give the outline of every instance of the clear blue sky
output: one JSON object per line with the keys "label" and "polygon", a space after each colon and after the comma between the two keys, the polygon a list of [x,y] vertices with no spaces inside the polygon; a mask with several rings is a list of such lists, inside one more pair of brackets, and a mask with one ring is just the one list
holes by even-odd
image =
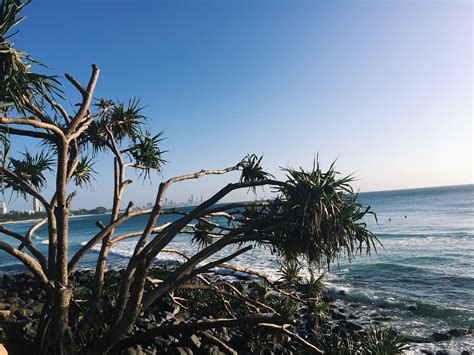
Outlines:
{"label": "clear blue sky", "polygon": [[[102,71],[96,95],[125,100],[136,95],[142,99],[153,130],[166,130],[166,139],[163,144],[169,164],[164,168],[164,178],[205,168],[219,168],[232,165],[249,152],[264,154],[265,168],[277,175],[279,166],[310,167],[317,152],[325,166],[337,157],[340,172],[356,174],[359,179],[355,185],[363,191],[473,183],[472,163],[472,6],[470,1],[93,1],[63,1],[33,0],[26,10],[27,17],[16,40],[16,45],[54,68],[55,73],[69,72],[82,81],[87,81],[91,63],[97,63]],[[103,155],[96,167],[99,173],[93,192],[81,191],[74,207],[110,206],[112,189],[112,160]],[[169,192],[172,199],[184,201],[192,194],[207,197],[218,188],[238,177],[234,175],[178,185]],[[152,200],[161,177],[153,175],[153,185],[138,183],[129,190],[127,197],[139,205]],[[25,208],[25,202],[12,201],[9,208]],[[231,199],[244,199],[244,194],[235,194]]]}

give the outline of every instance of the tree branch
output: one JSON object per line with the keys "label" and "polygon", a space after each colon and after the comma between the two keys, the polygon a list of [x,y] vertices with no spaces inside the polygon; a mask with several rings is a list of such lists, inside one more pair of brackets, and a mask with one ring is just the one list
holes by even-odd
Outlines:
{"label": "tree branch", "polygon": [[13,247],[7,243],[0,241],[0,248],[16,258],[22,262],[29,270],[33,272],[43,284],[47,284],[49,281],[47,277],[43,271],[41,265],[29,255]]}
{"label": "tree branch", "polygon": [[281,316],[270,314],[260,314],[256,315],[250,315],[236,319],[218,319],[203,321],[195,323],[190,323],[171,325],[166,325],[145,331],[138,332],[134,335],[124,339],[116,344],[111,351],[113,353],[129,347],[133,345],[147,342],[157,337],[162,335],[184,333],[194,333],[201,330],[213,329],[220,328],[256,325],[260,323],[283,324],[284,321]]}
{"label": "tree branch", "polygon": [[94,63],[92,66],[92,71],[88,86],[86,90],[83,89],[82,86],[69,75],[66,76],[81,93],[83,97],[83,101],[80,108],[71,122],[68,127],[66,133],[66,137],[70,137],[74,132],[81,122],[89,108],[93,95],[94,90],[99,76],[100,70]]}

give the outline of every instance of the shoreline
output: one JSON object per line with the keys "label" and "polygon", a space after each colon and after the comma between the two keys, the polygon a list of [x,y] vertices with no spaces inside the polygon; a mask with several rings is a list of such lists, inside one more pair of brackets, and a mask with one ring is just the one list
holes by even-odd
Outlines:
{"label": "shoreline", "polygon": [[[323,299],[330,304],[328,315],[323,326],[338,332],[344,328],[342,335],[362,332],[378,329],[393,329],[392,318],[384,316],[381,312],[374,312],[364,309],[363,305],[346,302],[329,293],[329,290],[325,289],[322,295]],[[45,295],[38,285],[32,288],[35,283],[31,281],[32,275],[28,272],[20,272],[15,274],[5,275],[0,278],[0,283],[4,287],[0,287],[0,336],[2,319],[11,316],[18,321],[23,321],[41,308],[41,298]],[[453,350],[446,350],[450,342],[472,336],[474,329],[465,328],[440,330],[427,337],[412,335],[402,332],[396,331],[407,343],[407,348],[403,353],[407,355],[424,354],[440,355],[455,354],[467,355],[469,348],[464,348]],[[257,276],[235,271],[227,270],[227,272],[213,274],[216,280],[221,278],[234,284],[249,285],[255,282],[264,282]],[[89,290],[94,270],[86,269],[80,269],[73,274],[71,279],[74,287],[83,291]],[[113,285],[119,285],[124,269],[120,268],[106,271],[106,277],[112,277]],[[138,331],[148,328],[149,312],[144,316],[137,319]],[[169,271],[173,268],[168,265],[156,265],[150,273],[151,277],[157,272]],[[296,322],[306,322],[307,314],[305,310],[301,308],[296,317]],[[162,308],[152,311],[156,318],[164,312]],[[29,299],[37,297],[37,293],[41,297],[33,302]],[[173,310],[173,317],[181,311]],[[307,330],[301,335],[307,336]],[[297,293],[303,296],[302,290]],[[27,291],[21,285],[28,287]],[[306,326],[300,329],[308,329]],[[184,315],[183,320],[187,319]]]}
{"label": "shoreline", "polygon": [[[0,221],[0,225],[7,224],[23,223],[27,223],[36,222],[46,218],[46,216],[42,218],[36,218],[20,220],[12,220],[1,222]],[[83,217],[89,217],[93,216],[108,215],[106,214],[86,214],[82,215],[73,215],[69,216],[69,219],[71,219]]]}

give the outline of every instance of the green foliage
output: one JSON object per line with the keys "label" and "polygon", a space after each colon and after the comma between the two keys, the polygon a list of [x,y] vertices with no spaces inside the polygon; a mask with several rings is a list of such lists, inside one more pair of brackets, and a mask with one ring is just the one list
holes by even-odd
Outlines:
{"label": "green foliage", "polygon": [[331,355],[395,355],[402,354],[406,347],[406,343],[392,328],[378,328],[376,329],[370,329],[368,333],[341,334],[333,331],[323,332],[320,328],[313,331],[314,338],[312,340],[319,349],[323,350],[324,354]]}
{"label": "green foliage", "polygon": [[105,117],[99,116],[99,118],[91,122],[91,123],[85,133],[85,134],[79,137],[79,146],[83,148],[89,145],[92,149],[93,156],[110,148],[109,138],[107,130],[107,121]]}
{"label": "green foliage", "polygon": [[360,352],[361,348],[360,344],[354,336],[348,334],[343,336],[337,333],[331,331],[326,333],[319,329],[315,329],[313,332],[313,338],[311,339],[315,345],[327,355],[357,355],[364,354]]}
{"label": "green foliage", "polygon": [[198,246],[200,250],[201,249],[202,249],[213,243],[214,240],[212,235],[211,234],[214,228],[213,226],[208,223],[206,223],[202,221],[198,221],[198,222],[195,226],[195,231],[191,239],[191,243]]}
{"label": "green foliage", "polygon": [[140,168],[145,177],[149,176],[151,168],[160,172],[163,166],[166,162],[161,155],[167,151],[161,151],[159,144],[163,139],[162,137],[163,131],[153,136],[147,131],[143,134],[136,137],[134,142],[127,151],[130,154],[134,161],[136,166]]}
{"label": "green foliage", "polygon": [[145,116],[141,113],[144,107],[140,106],[140,101],[136,98],[132,98],[127,104],[120,102],[112,106],[106,111],[106,115],[109,126],[114,136],[119,142],[126,138],[136,139],[141,133],[141,128],[145,121]]}
{"label": "green foliage", "polygon": [[[248,154],[238,165],[241,170],[240,182],[255,182],[267,179],[273,176],[262,169],[261,162],[264,156],[258,157],[254,154]],[[256,188],[254,187],[251,187],[255,193]]]}
{"label": "green foliage", "polygon": [[294,259],[286,259],[282,260],[278,274],[280,275],[279,280],[286,287],[293,286],[301,283],[302,279],[303,280],[300,274],[302,269],[302,267],[298,261]]}
{"label": "green foliage", "polygon": [[270,302],[271,307],[277,311],[281,316],[288,320],[292,320],[298,313],[299,309],[297,303],[288,297],[284,296],[278,296],[273,298]]}
{"label": "green foliage", "polygon": [[[146,117],[142,114],[143,108],[140,104],[139,100],[135,98],[129,101],[127,105],[120,102],[116,103],[102,98],[95,101],[95,105],[97,112],[97,117],[89,126],[84,137],[81,140],[80,145],[85,146],[89,145],[92,149],[94,155],[100,152],[113,149],[116,144],[120,154],[127,154],[131,161],[133,167],[140,171],[140,175],[145,178],[150,177],[151,169],[160,172],[166,161],[162,155],[167,152],[160,149],[160,144],[163,139],[163,131],[153,136],[149,131],[145,129],[146,123]],[[124,149],[119,148],[123,145],[125,145]]]}
{"label": "green foliage", "polygon": [[14,36],[17,32],[10,33],[25,18],[19,14],[29,2],[29,0],[24,1],[18,0],[3,0],[0,6],[0,110],[5,111],[13,107],[23,115],[30,111],[28,103],[31,102],[40,107],[45,104],[52,104],[54,96],[62,96],[62,92],[60,88],[60,84],[56,77],[32,72],[31,65],[36,64],[44,67],[44,65],[30,57],[27,53],[16,50],[8,39]]}
{"label": "green foliage", "polygon": [[[46,186],[46,178],[44,175],[44,171],[52,171],[53,159],[48,154],[41,152],[33,156],[27,151],[22,154],[22,159],[18,159],[10,158],[9,165],[9,170],[10,170],[24,181],[39,190],[45,186]],[[6,183],[3,189],[11,188],[18,193],[26,197],[26,193],[18,184],[14,179],[4,176],[4,183]]]}
{"label": "green foliage", "polygon": [[368,333],[367,337],[360,337],[361,342],[367,354],[374,355],[393,355],[402,354],[404,349],[406,348],[406,344],[402,337],[396,333],[393,329],[373,328]]}
{"label": "green foliage", "polygon": [[74,172],[73,178],[76,185],[81,187],[86,186],[92,187],[92,181],[96,179],[92,176],[97,172],[93,168],[94,162],[92,158],[88,158],[87,156],[83,156],[83,157],[79,159],[76,168]]}
{"label": "green foliage", "polygon": [[366,225],[362,220],[370,211],[370,207],[364,208],[349,184],[354,180],[350,177],[339,178],[333,163],[327,172],[323,172],[318,164],[310,171],[287,169],[287,182],[278,189],[280,194],[277,202],[270,213],[285,217],[286,223],[282,223],[280,228],[274,230],[275,238],[275,245],[282,256],[288,259],[295,259],[300,255],[305,257],[310,264],[318,266],[325,265],[329,267],[330,263],[338,258],[341,252],[345,252],[350,260],[355,252],[361,252],[364,248],[369,254],[378,241],[375,235],[366,229]]}
{"label": "green foliage", "polygon": [[307,282],[308,292],[309,297],[314,297],[320,294],[324,289],[324,284],[325,272],[321,273],[317,278],[311,270],[309,278],[307,278]]}

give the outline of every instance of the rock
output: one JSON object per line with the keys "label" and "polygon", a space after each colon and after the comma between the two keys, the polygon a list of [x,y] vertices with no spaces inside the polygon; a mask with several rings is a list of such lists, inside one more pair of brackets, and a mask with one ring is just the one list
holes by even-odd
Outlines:
{"label": "rock", "polygon": [[178,314],[180,312],[181,308],[179,305],[175,305],[173,308],[172,313],[174,316]]}
{"label": "rock", "polygon": [[363,327],[355,323],[351,322],[346,322],[344,325],[345,328],[350,332],[357,332],[363,330]]}
{"label": "rock", "polygon": [[27,315],[28,315],[26,310],[24,309],[18,309],[12,314],[18,319],[22,319],[27,317]]}
{"label": "rock", "polygon": [[35,339],[34,338],[36,334],[36,331],[34,330],[32,325],[31,324],[27,324],[23,329],[24,329],[25,333],[26,336],[31,339]]}
{"label": "rock", "polygon": [[459,337],[464,336],[470,334],[470,333],[469,329],[465,329],[459,328],[461,329],[452,329],[447,332],[448,335],[452,337]]}
{"label": "rock", "polygon": [[334,320],[345,320],[346,318],[346,316],[340,313],[336,312],[332,312],[331,317]]}
{"label": "rock", "polygon": [[446,350],[439,350],[434,354],[439,355],[450,355],[450,352]]}
{"label": "rock", "polygon": [[140,345],[136,345],[127,349],[122,353],[125,355],[145,355],[145,353],[143,351],[141,346]]}
{"label": "rock", "polygon": [[420,352],[424,354],[430,355],[434,355],[434,352],[431,351],[427,349],[420,349]]}
{"label": "rock", "polygon": [[193,355],[193,354],[192,350],[186,347],[177,347],[176,350],[176,354],[179,355]]}
{"label": "rock", "polygon": [[12,298],[18,298],[19,295],[18,292],[14,291],[7,291],[7,292],[6,296]]}
{"label": "rock", "polygon": [[416,311],[417,310],[417,306],[413,305],[411,305],[406,308],[410,311]]}
{"label": "rock", "polygon": [[466,350],[463,350],[461,353],[461,355],[471,355],[471,352]]}
{"label": "rock", "polygon": [[432,337],[433,341],[437,342],[440,341],[446,341],[451,339],[451,336],[449,334],[437,332],[433,332],[435,333],[432,333]]}
{"label": "rock", "polygon": [[206,351],[203,352],[203,354],[212,355],[224,355],[226,354],[220,351],[218,346],[214,345],[210,346],[205,348]]}
{"label": "rock", "polygon": [[197,335],[193,334],[192,336],[191,334],[190,340],[197,349],[199,349],[201,346],[201,341],[199,337]]}
{"label": "rock", "polygon": [[405,334],[401,334],[401,335],[406,342],[411,343],[429,343],[430,341],[428,338],[416,336]]}

